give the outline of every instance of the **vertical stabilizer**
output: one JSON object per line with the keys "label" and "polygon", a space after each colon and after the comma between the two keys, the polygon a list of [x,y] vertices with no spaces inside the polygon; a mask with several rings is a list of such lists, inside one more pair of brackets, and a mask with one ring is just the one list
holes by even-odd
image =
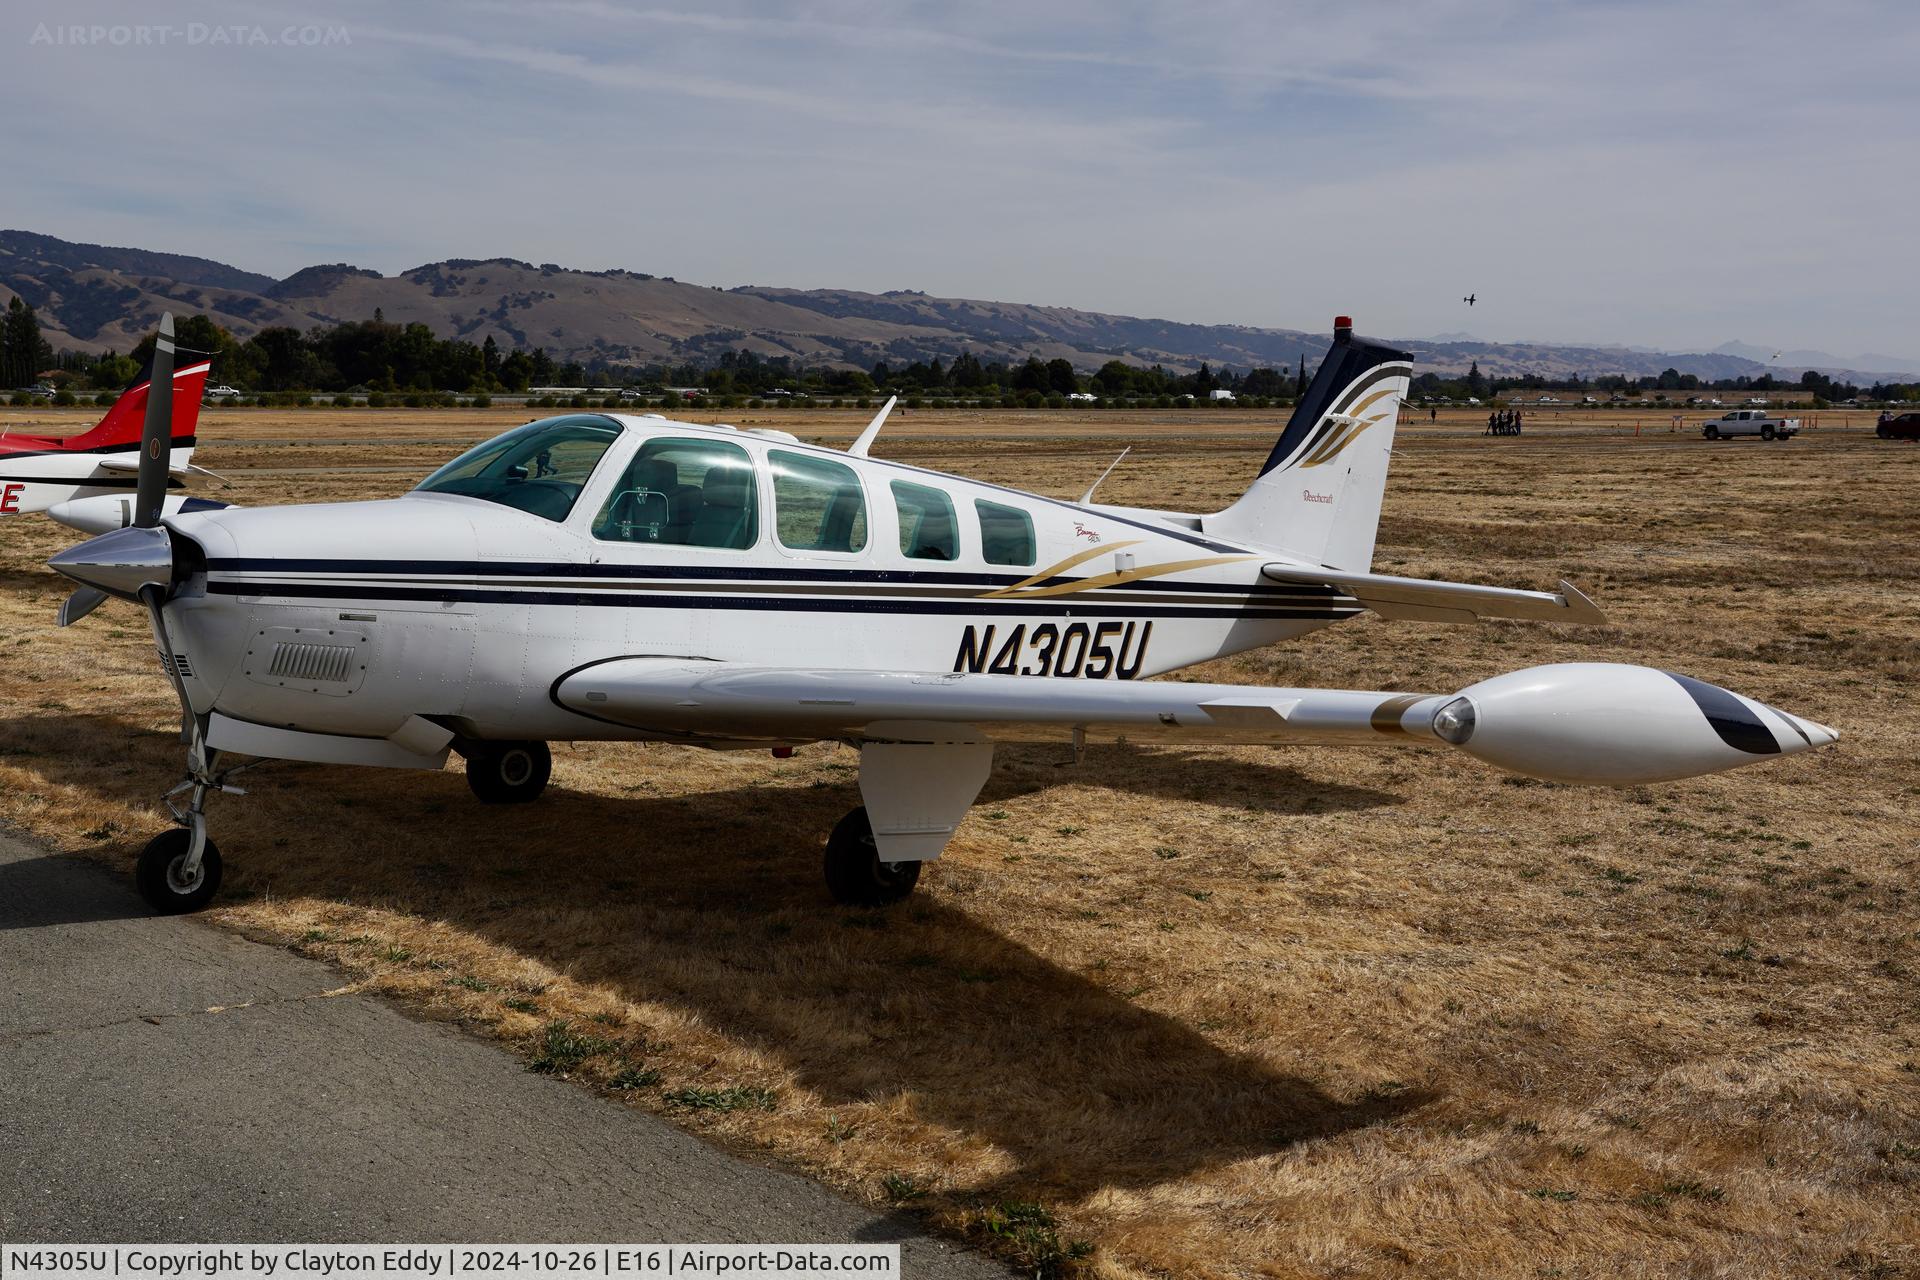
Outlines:
{"label": "vertical stabilizer", "polygon": [[[154,362],[152,356],[95,427],[82,435],[67,439],[64,447],[72,451],[93,452],[138,446],[142,437]],[[171,412],[171,433],[174,449],[192,449],[205,385],[210,371],[210,358],[181,348],[171,378],[173,397]]]}
{"label": "vertical stabilizer", "polygon": [[1333,344],[1250,490],[1226,510],[1204,518],[1205,532],[1277,551],[1308,564],[1360,572],[1370,569],[1400,404],[1407,393],[1412,368],[1409,354],[1354,335],[1350,318],[1337,318]]}

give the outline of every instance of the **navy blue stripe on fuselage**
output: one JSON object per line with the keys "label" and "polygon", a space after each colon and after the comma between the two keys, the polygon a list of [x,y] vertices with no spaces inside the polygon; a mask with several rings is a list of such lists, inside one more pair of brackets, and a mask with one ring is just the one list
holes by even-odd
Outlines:
{"label": "navy blue stripe on fuselage", "polygon": [[[613,579],[644,585],[646,580],[740,582],[961,586],[1003,588],[1027,582],[1031,574],[748,566],[637,564],[577,564],[558,562],[351,560],[250,558],[210,558],[207,569],[214,573],[268,573],[280,576],[301,575],[384,576],[431,582],[432,578]],[[1334,600],[1341,594],[1333,588],[1302,584],[1192,582],[1138,578],[1117,588],[1258,596],[1313,596]],[[1060,585],[1080,580],[1058,575],[1032,583],[1035,587]]]}
{"label": "navy blue stripe on fuselage", "polygon": [[1246,608],[1191,606],[1149,606],[1082,598],[935,600],[913,598],[772,596],[743,593],[719,596],[532,590],[491,590],[452,586],[442,588],[374,583],[271,583],[212,580],[206,590],[214,595],[337,600],[376,600],[454,604],[516,604],[540,606],[752,610],[803,612],[982,616],[1024,614],[1048,616],[1083,615],[1142,618],[1218,618],[1260,620],[1339,619],[1361,611],[1322,601],[1287,607],[1263,605]]}

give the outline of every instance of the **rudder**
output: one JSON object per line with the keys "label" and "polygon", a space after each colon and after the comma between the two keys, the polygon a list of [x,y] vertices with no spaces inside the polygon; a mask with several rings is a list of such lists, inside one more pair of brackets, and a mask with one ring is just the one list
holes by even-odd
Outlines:
{"label": "rudder", "polygon": [[1203,520],[1205,532],[1285,553],[1306,563],[1359,572],[1370,569],[1399,408],[1408,390],[1412,366],[1409,354],[1354,335],[1350,318],[1337,318],[1333,344],[1250,489],[1233,505]]}
{"label": "rudder", "polygon": [[[94,428],[65,442],[66,450],[78,452],[137,447],[142,435],[151,375],[151,359],[120,395]],[[197,428],[197,419],[210,369],[210,358],[181,349],[173,380],[171,431],[174,449],[192,448]]]}

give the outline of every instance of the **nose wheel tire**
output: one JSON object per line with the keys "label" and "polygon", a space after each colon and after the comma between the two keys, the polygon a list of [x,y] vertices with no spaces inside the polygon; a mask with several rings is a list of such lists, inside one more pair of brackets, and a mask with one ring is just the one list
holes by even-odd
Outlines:
{"label": "nose wheel tire", "polygon": [[192,838],[191,830],[177,828],[163,833],[148,843],[140,855],[136,866],[135,883],[140,895],[160,914],[178,914],[198,911],[207,905],[217,893],[222,875],[222,859],[212,839],[204,841],[199,866],[190,874],[185,866]]}
{"label": "nose wheel tire", "polygon": [[494,804],[530,803],[544,791],[551,774],[551,753],[545,742],[476,743],[464,752],[467,758],[467,779],[471,790],[482,803]]}
{"label": "nose wheel tire", "polygon": [[922,869],[919,861],[887,862],[880,859],[872,827],[865,807],[854,808],[836,825],[827,842],[824,866],[828,888],[836,901],[849,906],[879,907],[903,900],[913,891]]}

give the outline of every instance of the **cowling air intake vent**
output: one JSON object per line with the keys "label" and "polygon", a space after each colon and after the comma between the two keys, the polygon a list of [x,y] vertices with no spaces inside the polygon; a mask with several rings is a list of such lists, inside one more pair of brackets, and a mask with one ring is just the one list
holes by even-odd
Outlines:
{"label": "cowling air intake vent", "polygon": [[353,646],[299,642],[281,642],[274,646],[267,674],[272,676],[304,681],[346,682],[351,670],[355,651]]}
{"label": "cowling air intake vent", "polygon": [[184,679],[191,679],[194,674],[188,655],[160,653],[159,657],[163,668],[169,675]]}
{"label": "cowling air intake vent", "polygon": [[243,661],[243,672],[248,679],[272,687],[338,696],[352,694],[363,683],[373,647],[367,635],[357,630],[305,627],[275,627],[256,632],[249,641]]}

